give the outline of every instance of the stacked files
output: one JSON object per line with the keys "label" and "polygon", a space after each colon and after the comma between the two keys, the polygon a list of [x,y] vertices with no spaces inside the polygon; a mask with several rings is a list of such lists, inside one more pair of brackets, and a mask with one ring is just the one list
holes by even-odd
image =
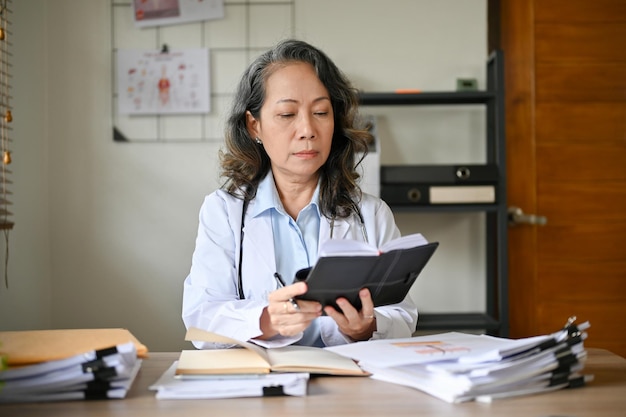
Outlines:
{"label": "stacked files", "polygon": [[142,358],[147,355],[147,348],[143,345],[126,329],[75,329],[71,330],[47,330],[0,332],[0,355],[3,361],[3,366],[0,370],[0,402],[31,402],[97,399],[117,399],[125,397],[140,369]]}
{"label": "stacked files", "polygon": [[308,381],[311,374],[354,376],[369,376],[351,359],[324,349],[304,346],[289,346],[269,349],[250,343],[236,340],[194,328],[189,328],[185,340],[215,343],[216,349],[196,350],[183,350],[180,356],[149,389],[156,391],[156,399],[199,399],[245,397],[274,396],[278,395],[303,396],[307,394]]}
{"label": "stacked files", "polygon": [[156,399],[206,399],[229,398],[274,396],[306,396],[309,377],[309,373],[279,373],[257,374],[212,374],[176,375],[179,361],[175,361],[168,369],[155,383],[151,385],[150,389],[156,392]]}
{"label": "stacked files", "polygon": [[370,341],[325,348],[357,360],[361,367],[372,374],[372,378],[415,388],[450,403],[456,403],[474,400],[487,402],[495,399],[534,394],[581,386],[592,379],[593,375],[584,375],[583,371],[586,354],[583,343],[589,323],[585,322],[577,327],[571,318],[563,329],[552,334],[521,339],[510,339],[453,332],[403,339]]}

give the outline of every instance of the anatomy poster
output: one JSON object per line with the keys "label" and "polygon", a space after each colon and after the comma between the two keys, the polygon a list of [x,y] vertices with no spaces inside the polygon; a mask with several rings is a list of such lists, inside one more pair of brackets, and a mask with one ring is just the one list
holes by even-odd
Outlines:
{"label": "anatomy poster", "polygon": [[196,21],[224,18],[224,0],[133,0],[133,8],[135,27],[144,27],[177,24]]}
{"label": "anatomy poster", "polygon": [[128,115],[208,113],[210,109],[209,52],[207,48],[163,51],[149,50],[121,49],[117,51],[117,73],[118,107],[119,113]]}

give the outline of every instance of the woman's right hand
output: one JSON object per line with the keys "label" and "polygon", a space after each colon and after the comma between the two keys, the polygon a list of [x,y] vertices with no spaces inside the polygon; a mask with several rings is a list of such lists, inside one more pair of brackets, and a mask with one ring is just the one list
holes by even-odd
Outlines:
{"label": "woman's right hand", "polygon": [[[322,307],[320,303],[315,301],[295,300],[296,296],[306,293],[307,289],[307,284],[303,282],[298,282],[278,289],[270,293],[268,298],[269,302],[268,306],[265,308],[261,317],[261,329],[263,333],[262,339],[268,339],[279,334],[283,336],[294,336],[305,330],[315,318],[321,316],[322,312]],[[297,306],[292,305],[292,300]]]}

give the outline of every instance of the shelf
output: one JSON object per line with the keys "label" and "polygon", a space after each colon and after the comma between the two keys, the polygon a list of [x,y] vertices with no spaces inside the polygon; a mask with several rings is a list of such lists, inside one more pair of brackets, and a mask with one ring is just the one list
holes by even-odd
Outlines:
{"label": "shelf", "polygon": [[501,327],[500,322],[491,317],[486,314],[478,313],[421,313],[418,318],[417,331],[430,330],[484,330],[488,332],[498,331]]}
{"label": "shelf", "polygon": [[390,208],[394,211],[403,212],[497,212],[500,207],[497,203],[492,204],[431,204],[427,205],[395,204],[389,204]]}
{"label": "shelf", "polygon": [[388,92],[361,92],[359,95],[359,101],[361,105],[433,105],[476,104],[484,104],[496,98],[494,93],[486,91],[460,91],[458,92],[433,92],[413,93],[409,94]]}
{"label": "shelf", "polygon": [[[359,103],[363,106],[374,106],[485,105],[486,132],[485,163],[466,166],[456,164],[443,166],[430,164],[424,164],[407,167],[381,167],[381,196],[394,212],[445,213],[462,213],[473,212],[485,214],[485,235],[486,239],[485,260],[487,266],[485,281],[485,313],[460,313],[420,314],[417,329],[422,330],[478,330],[502,337],[508,337],[509,326],[508,297],[508,251],[507,240],[508,214],[506,192],[506,150],[504,108],[504,64],[502,51],[493,51],[487,62],[487,79],[485,91],[434,91],[410,93],[396,92],[359,92]],[[430,204],[429,201],[450,201],[446,200],[429,199],[433,186],[455,186],[491,185],[495,194],[494,198],[489,194],[481,194],[475,198],[459,198],[452,201],[463,201],[458,204]],[[465,168],[466,175],[459,174],[456,166]],[[481,192],[486,190],[478,188],[472,191]],[[465,203],[473,200],[477,203]]]}

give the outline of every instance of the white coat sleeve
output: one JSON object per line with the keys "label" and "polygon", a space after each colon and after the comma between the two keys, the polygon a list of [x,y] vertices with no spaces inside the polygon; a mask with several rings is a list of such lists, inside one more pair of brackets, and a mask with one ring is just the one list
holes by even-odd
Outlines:
{"label": "white coat sleeve", "polygon": [[[200,210],[198,231],[190,271],[184,282],[183,291],[182,318],[186,328],[195,327],[223,335],[239,341],[248,341],[262,334],[259,320],[263,310],[267,305],[267,298],[264,292],[254,297],[239,301],[238,290],[238,262],[241,233],[241,224],[242,202],[222,191],[217,191],[206,197]],[[194,341],[195,348],[211,348],[220,346]],[[281,345],[293,343],[293,340],[282,340]]]}

